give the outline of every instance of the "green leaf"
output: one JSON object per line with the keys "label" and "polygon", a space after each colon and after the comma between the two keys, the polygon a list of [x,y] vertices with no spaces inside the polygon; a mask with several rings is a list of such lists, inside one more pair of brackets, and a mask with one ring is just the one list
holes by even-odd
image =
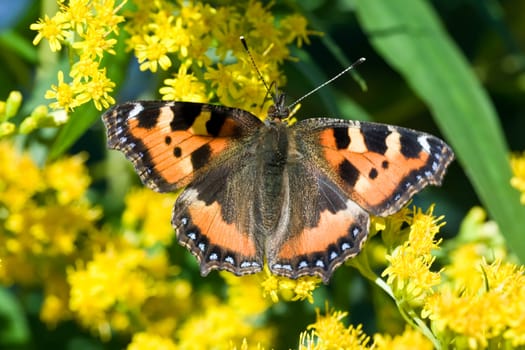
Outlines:
{"label": "green leaf", "polygon": [[102,112],[98,111],[91,102],[75,109],[74,113],[70,115],[70,119],[60,130],[49,151],[48,159],[51,160],[58,158],[68,150],[86,131],[100,116]]}
{"label": "green leaf", "polygon": [[0,327],[0,347],[7,348],[28,344],[30,340],[30,331],[22,308],[18,302],[8,290],[4,288],[0,288],[0,318],[2,321],[2,327]]}
{"label": "green leaf", "polygon": [[425,0],[362,0],[355,2],[358,19],[374,47],[390,65],[402,75],[411,87],[428,106],[441,130],[453,148],[459,161],[473,185],[479,197],[504,234],[508,244],[523,262],[525,259],[525,241],[522,237],[525,224],[525,207],[520,205],[518,193],[510,185],[511,172],[508,157],[509,153],[500,124],[490,100],[477,79],[465,58],[444,30],[432,8]]}
{"label": "green leaf", "polygon": [[34,46],[18,33],[11,29],[0,32],[0,46],[4,49],[10,50],[17,54],[19,57],[32,63],[36,63],[38,58],[37,50]]}

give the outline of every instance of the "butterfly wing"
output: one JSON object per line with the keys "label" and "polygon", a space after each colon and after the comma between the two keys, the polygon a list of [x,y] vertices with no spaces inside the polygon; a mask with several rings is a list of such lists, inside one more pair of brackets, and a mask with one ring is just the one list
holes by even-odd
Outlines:
{"label": "butterfly wing", "polygon": [[261,270],[263,262],[263,250],[252,228],[248,228],[250,219],[247,210],[237,210],[232,213],[232,208],[240,208],[240,194],[253,193],[249,183],[243,185],[244,191],[232,187],[233,181],[237,187],[250,170],[242,164],[251,164],[250,160],[254,153],[248,145],[251,136],[264,125],[258,118],[243,110],[213,105],[185,102],[139,101],[116,105],[102,116],[108,132],[108,144],[110,148],[121,150],[133,163],[143,183],[158,192],[170,192],[187,185],[175,203],[172,220],[180,244],[188,248],[199,259],[202,275],[206,274],[212,269],[225,269],[237,274],[251,273]]}
{"label": "butterfly wing", "polygon": [[108,110],[102,117],[107,129],[109,148],[121,150],[133,164],[143,183],[154,190],[161,192],[172,192],[188,184],[195,178],[204,173],[211,164],[220,158],[228,158],[231,153],[230,143],[248,135],[262,125],[261,121],[251,114],[239,109],[199,103],[154,101],[136,101],[117,105]]}
{"label": "butterfly wing", "polygon": [[199,177],[188,186],[177,199],[174,210],[172,224],[177,229],[179,242],[193,253],[199,261],[202,275],[206,275],[213,269],[226,270],[238,275],[258,272],[262,269],[264,261],[264,245],[265,235],[261,233],[261,229],[255,216],[257,212],[255,199],[256,195],[261,188],[258,182],[256,157],[257,151],[257,137],[245,139],[243,143],[229,145],[236,150],[231,158],[210,168],[205,176]]}
{"label": "butterfly wing", "polygon": [[326,284],[337,266],[359,253],[368,236],[369,224],[369,213],[376,215],[389,215],[399,210],[417,192],[428,184],[440,184],[447,166],[453,160],[453,153],[449,146],[434,136],[408,129],[372,123],[319,118],[301,121],[290,128],[290,139],[294,140],[290,146],[285,176],[287,180],[285,197],[288,198],[288,217],[282,217],[279,227],[286,227],[267,239],[266,248],[269,268],[275,274],[296,278],[305,275],[318,275]]}
{"label": "butterfly wing", "polygon": [[320,159],[325,172],[349,197],[367,211],[375,215],[386,216],[394,213],[407,203],[412,196],[429,184],[440,185],[447,167],[454,158],[453,150],[440,139],[429,134],[405,128],[373,123],[320,118],[305,120],[297,124],[297,130],[307,141],[320,145],[317,153],[309,155]]}
{"label": "butterfly wing", "polygon": [[269,268],[273,274],[286,276],[294,279],[302,276],[313,275],[320,277],[327,284],[335,268],[346,260],[358,254],[367,238],[369,223],[369,214],[350,199],[334,182],[321,172],[314,162],[303,154],[299,158],[290,157],[287,165],[285,191],[285,197],[289,199],[285,205],[286,216],[282,215],[278,230],[266,240],[266,254]]}

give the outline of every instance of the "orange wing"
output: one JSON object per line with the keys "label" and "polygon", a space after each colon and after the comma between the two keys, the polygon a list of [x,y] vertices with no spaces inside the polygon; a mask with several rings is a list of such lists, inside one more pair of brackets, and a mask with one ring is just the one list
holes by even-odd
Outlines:
{"label": "orange wing", "polygon": [[132,161],[143,183],[158,192],[170,192],[189,184],[197,174],[205,172],[210,162],[222,157],[228,158],[228,148],[233,140],[251,134],[263,123],[249,112],[238,109],[206,104],[186,102],[138,101],[117,105],[104,113],[103,118],[108,134],[108,147],[122,151]]}
{"label": "orange wing", "polygon": [[269,268],[273,274],[286,276],[293,279],[308,275],[315,275],[321,278],[327,284],[334,270],[346,260],[358,254],[367,238],[369,227],[369,214],[346,196],[344,192],[334,183],[315,168],[298,164],[290,164],[289,189],[290,196],[289,219],[277,226],[283,229],[268,237],[266,244],[266,255]]}
{"label": "orange wing", "polygon": [[327,175],[337,183],[349,197],[366,210],[375,215],[389,215],[397,211],[416,193],[429,184],[440,185],[447,167],[455,156],[450,147],[440,139],[431,135],[409,129],[381,124],[320,118],[305,120],[297,124],[297,128],[305,137],[305,142],[321,144],[320,152],[308,155],[320,159]]}
{"label": "orange wing", "polygon": [[[173,212],[172,224],[176,229],[179,243],[189,249],[199,262],[202,275],[207,275],[212,269],[227,270],[237,275],[259,272],[263,267],[264,244],[265,236],[261,234],[254,219],[256,186],[254,182],[253,169],[255,163],[247,152],[241,152],[232,159],[215,167],[206,173],[206,177],[199,177],[186,188],[178,197]],[[243,165],[242,158],[252,160]]]}

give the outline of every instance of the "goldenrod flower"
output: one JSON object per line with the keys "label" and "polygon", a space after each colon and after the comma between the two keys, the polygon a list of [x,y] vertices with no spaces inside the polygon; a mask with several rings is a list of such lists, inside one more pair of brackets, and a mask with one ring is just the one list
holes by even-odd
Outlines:
{"label": "goldenrod flower", "polygon": [[511,180],[511,185],[522,193],[520,199],[521,203],[525,205],[525,151],[521,155],[517,154],[511,155],[510,163],[512,168],[513,176]]}
{"label": "goldenrod flower", "polygon": [[425,297],[433,292],[432,288],[440,283],[440,276],[439,272],[435,272],[430,269],[435,259],[431,254],[432,250],[437,249],[440,241],[435,239],[435,237],[443,223],[439,223],[442,219],[442,217],[437,218],[433,217],[433,206],[425,214],[419,209],[414,209],[412,216],[409,220],[409,229],[408,240],[401,245],[395,248],[386,258],[390,265],[383,271],[382,276],[388,276],[387,282],[392,288],[398,299],[411,304],[417,305],[422,303]]}
{"label": "goldenrod flower", "polygon": [[187,65],[181,65],[174,79],[164,79],[165,86],[160,88],[159,90],[163,100],[174,100],[194,102],[208,102],[206,95],[206,86],[192,73],[187,72],[188,68]]}
{"label": "goldenrod flower", "polygon": [[58,73],[58,85],[51,85],[51,90],[46,91],[44,98],[48,99],[54,99],[57,101],[50,104],[50,107],[56,109],[63,109],[69,111],[73,109],[78,106],[78,101],[76,98],[76,93],[75,88],[71,85],[64,82],[64,74],[61,70]]}
{"label": "goldenrod flower", "polygon": [[90,76],[90,80],[84,83],[79,89],[80,93],[76,96],[76,100],[81,104],[91,100],[94,104],[97,110],[107,109],[111,105],[115,103],[115,101],[113,97],[108,94],[114,90],[115,83],[108,78],[106,74],[106,69],[101,69],[96,71]]}
{"label": "goldenrod flower", "polygon": [[308,23],[305,17],[297,14],[293,14],[283,19],[280,23],[284,34],[282,38],[284,42],[289,43],[296,39],[297,47],[302,47],[303,43],[310,44],[309,36],[314,35],[319,35],[322,33],[318,32],[312,31],[308,29]]}
{"label": "goldenrod flower", "polygon": [[75,258],[78,253],[78,243],[81,236],[95,236],[97,231],[96,223],[100,216],[100,210],[90,205],[85,196],[90,180],[84,162],[85,156],[73,156],[49,163],[42,168],[38,167],[28,154],[18,152],[13,145],[7,142],[1,142],[0,148],[0,207],[8,214],[0,219],[0,255],[2,259],[0,266],[0,279],[5,286],[16,283],[19,287],[41,285],[44,291],[44,301],[40,314],[41,319],[52,327],[62,320],[72,318],[68,305],[69,289],[64,277],[64,264]]}
{"label": "goldenrod flower", "polygon": [[92,0],[70,0],[67,5],[64,1],[59,3],[60,8],[60,12],[57,13],[61,14],[70,24],[71,28],[80,34],[84,34],[84,29],[88,22],[90,22],[93,18],[93,14],[91,11],[91,4]]}
{"label": "goldenrod flower", "polygon": [[482,263],[478,272],[484,279],[484,285],[471,286],[467,285],[460,286],[448,285],[443,286],[433,295],[428,298],[424,306],[423,315],[432,321],[432,327],[441,339],[448,339],[459,347],[465,346],[471,348],[485,348],[490,344],[498,344],[502,347],[511,345],[515,347],[525,345],[525,315],[525,306],[523,302],[525,295],[525,284],[524,267],[498,261],[492,264]]}
{"label": "goldenrod flower", "polygon": [[301,350],[321,350],[340,349],[351,350],[366,349],[371,338],[362,331],[362,324],[355,327],[351,325],[347,327],[341,322],[348,314],[347,312],[328,310],[324,316],[320,315],[319,309],[316,309],[317,319],[315,323],[311,324],[307,327],[308,331],[301,333],[299,348]]}
{"label": "goldenrod flower", "polygon": [[85,170],[85,162],[87,158],[87,154],[78,154],[80,155],[59,160],[50,164],[44,169],[43,174],[49,187],[57,192],[57,200],[59,204],[66,205],[82,199],[91,183],[91,180],[88,174]]}
{"label": "goldenrod flower", "polygon": [[113,48],[117,43],[116,38],[108,38],[108,33],[106,28],[102,27],[96,27],[92,25],[84,33],[79,35],[82,40],[74,42],[71,46],[76,49],[81,59],[102,59],[105,52],[106,53],[114,55],[117,54]]}
{"label": "goldenrod flower", "polygon": [[375,334],[373,338],[373,344],[371,348],[375,350],[409,350],[413,349],[424,350],[430,350],[434,349],[433,344],[419,332],[409,327],[407,327],[403,333],[399,335],[394,336],[379,334]]}
{"label": "goldenrod flower", "polygon": [[107,78],[104,68],[99,67],[105,54],[116,54],[114,47],[117,43],[117,39],[110,36],[114,33],[118,33],[118,24],[124,21],[123,17],[116,14],[126,1],[117,6],[113,0],[96,1],[84,0],[72,0],[67,3],[59,1],[59,10],[51,19],[46,15],[36,23],[32,24],[30,28],[39,31],[32,43],[36,46],[44,37],[48,40],[53,51],[60,51],[63,45],[71,48],[70,59],[72,63],[72,68],[69,75],[73,80],[69,83],[65,83],[63,70],[58,72],[58,85],[52,85],[51,90],[46,91],[45,98],[57,100],[49,105],[52,109],[63,109],[69,112],[79,105],[92,101],[97,109],[107,108],[116,101],[108,94],[113,91],[114,83]]}
{"label": "goldenrod flower", "polygon": [[210,301],[202,311],[193,313],[188,320],[177,329],[177,338],[180,340],[178,344],[180,348],[187,349],[225,349],[230,348],[232,343],[241,343],[243,339],[248,338],[264,347],[270,347],[275,332],[269,327],[261,327],[234,308],[228,305],[218,303],[217,300]]}
{"label": "goldenrod flower", "polygon": [[134,240],[139,242],[146,247],[150,247],[158,244],[169,245],[174,237],[175,232],[171,225],[171,218],[173,205],[175,201],[176,196],[157,193],[145,188],[133,189],[126,197],[125,201],[126,207],[122,216],[122,221],[124,228],[131,234],[135,234]]}
{"label": "goldenrod flower", "polygon": [[163,336],[156,334],[146,332],[134,333],[131,343],[128,345],[127,350],[149,350],[153,349],[164,350],[177,350],[178,348],[171,338]]}
{"label": "goldenrod flower", "polygon": [[265,276],[264,280],[260,283],[263,290],[263,297],[269,297],[276,304],[280,298],[287,300],[294,301],[303,300],[307,300],[311,303],[313,303],[313,292],[321,282],[320,278],[316,277],[306,276],[293,280],[286,277],[276,276],[271,274],[267,266],[265,265],[264,271],[260,274]]}
{"label": "goldenrod flower", "polygon": [[61,44],[66,38],[69,34],[69,30],[71,25],[68,21],[68,19],[63,13],[59,12],[50,19],[46,14],[43,19],[39,19],[36,23],[29,25],[31,30],[39,31],[33,41],[33,45],[38,45],[40,41],[44,38],[48,40],[50,47],[52,51],[57,51],[61,50],[62,45]]}
{"label": "goldenrod flower", "polygon": [[272,304],[268,299],[263,296],[260,285],[260,280],[261,278],[259,274],[245,276],[239,277],[227,272],[224,272],[220,274],[227,283],[228,287],[227,293],[228,297],[228,303],[233,309],[238,310],[239,313],[244,315],[253,317],[262,315]]}
{"label": "goldenrod flower", "polygon": [[144,71],[148,70],[156,72],[159,65],[164,71],[171,67],[172,63],[168,55],[168,53],[175,51],[175,42],[170,38],[166,38],[155,35],[146,35],[144,38],[144,44],[140,44],[135,47],[135,53],[140,64],[140,70]]}

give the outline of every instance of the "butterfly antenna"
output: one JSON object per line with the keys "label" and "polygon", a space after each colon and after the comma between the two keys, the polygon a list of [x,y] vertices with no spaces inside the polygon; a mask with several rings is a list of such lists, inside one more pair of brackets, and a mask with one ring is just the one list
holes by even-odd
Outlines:
{"label": "butterfly antenna", "polygon": [[366,60],[364,57],[362,57],[358,59],[348,67],[346,68],[335,76],[330,79],[312,90],[294,102],[287,107],[292,110],[292,107],[296,105],[307,97],[311,95],[332,82],[337,79],[344,74],[353,69],[357,66],[362,63]]}
{"label": "butterfly antenna", "polygon": [[254,68],[267,91],[267,93],[271,95],[271,90],[257,66],[253,56],[250,51],[244,36],[241,35],[240,38],[244,48],[248,55]]}

